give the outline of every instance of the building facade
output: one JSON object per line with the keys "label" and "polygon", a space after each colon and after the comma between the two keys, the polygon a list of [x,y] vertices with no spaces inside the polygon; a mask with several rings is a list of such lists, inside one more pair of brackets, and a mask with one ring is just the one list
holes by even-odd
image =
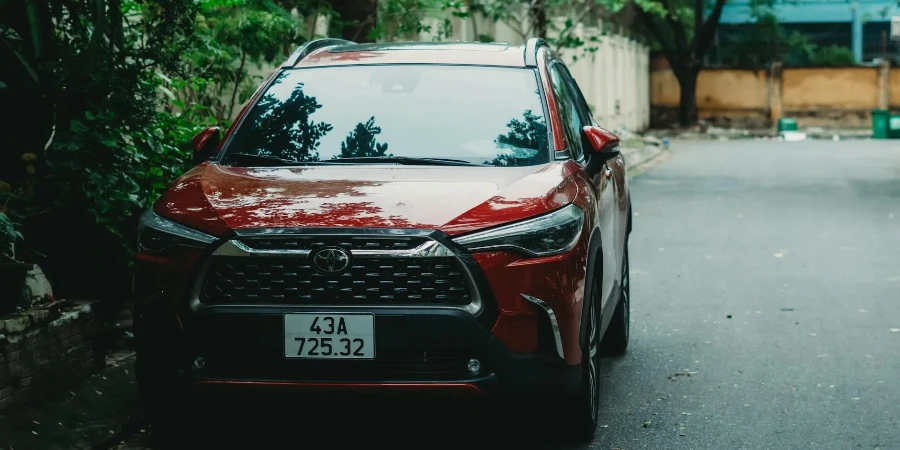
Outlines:
{"label": "building facade", "polygon": [[[857,64],[866,64],[883,57],[892,61],[895,65],[900,64],[900,42],[892,41],[890,37],[891,16],[900,16],[900,9],[896,0],[774,0],[771,8],[786,33],[798,32],[819,48],[833,46],[850,49]],[[755,22],[754,5],[759,5],[758,0],[729,0],[724,7],[716,44],[710,55],[710,64],[727,64],[730,50],[728,44]]]}

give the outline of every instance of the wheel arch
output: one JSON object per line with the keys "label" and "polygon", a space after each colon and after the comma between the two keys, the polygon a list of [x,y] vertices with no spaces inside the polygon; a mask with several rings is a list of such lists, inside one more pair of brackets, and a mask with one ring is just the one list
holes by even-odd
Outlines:
{"label": "wheel arch", "polygon": [[589,241],[588,257],[584,287],[584,293],[579,330],[579,339],[578,341],[582,351],[585,351],[584,344],[587,331],[587,320],[590,309],[590,302],[594,301],[591,291],[594,282],[598,282],[602,283],[603,251],[601,237],[601,232],[599,228],[595,228],[592,232]]}

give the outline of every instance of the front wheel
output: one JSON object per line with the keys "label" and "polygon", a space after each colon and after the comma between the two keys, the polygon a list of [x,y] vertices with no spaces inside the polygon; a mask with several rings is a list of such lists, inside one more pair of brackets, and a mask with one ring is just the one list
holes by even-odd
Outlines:
{"label": "front wheel", "polygon": [[595,434],[599,416],[600,389],[598,371],[600,360],[599,356],[600,334],[600,306],[599,283],[593,283],[591,290],[591,296],[585,346],[582,355],[582,380],[576,391],[566,398],[563,405],[562,418],[565,422],[564,427],[568,429],[571,437],[580,442],[586,442],[591,440]]}
{"label": "front wheel", "polygon": [[190,439],[191,424],[195,422],[189,413],[188,395],[182,384],[177,382],[171,370],[163,370],[163,365],[157,360],[139,352],[136,361],[136,377],[138,382],[139,396],[144,416],[150,426],[154,442],[166,448],[185,448],[189,445]]}
{"label": "front wheel", "polygon": [[630,330],[630,271],[628,245],[626,240],[624,248],[624,253],[622,259],[622,266],[620,290],[620,298],[612,317],[611,321],[601,343],[601,351],[604,355],[611,356],[624,354],[628,346]]}

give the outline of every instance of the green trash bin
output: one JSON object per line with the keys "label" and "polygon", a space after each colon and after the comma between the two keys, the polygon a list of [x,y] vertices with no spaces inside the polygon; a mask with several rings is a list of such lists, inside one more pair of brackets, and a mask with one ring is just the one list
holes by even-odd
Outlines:
{"label": "green trash bin", "polygon": [[777,129],[779,133],[783,131],[798,131],[798,126],[796,120],[792,118],[779,118],[777,125]]}
{"label": "green trash bin", "polygon": [[900,138],[900,115],[891,115],[889,119],[888,126],[888,138],[895,139]]}
{"label": "green trash bin", "polygon": [[888,138],[889,122],[889,118],[890,114],[888,110],[874,109],[876,110],[872,110],[872,137],[875,139],[884,139]]}

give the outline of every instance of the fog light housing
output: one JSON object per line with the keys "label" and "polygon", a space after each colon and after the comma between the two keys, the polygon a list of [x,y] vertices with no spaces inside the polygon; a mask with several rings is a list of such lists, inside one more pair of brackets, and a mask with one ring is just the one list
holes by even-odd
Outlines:
{"label": "fog light housing", "polygon": [[470,374],[473,375],[477,375],[480,373],[481,369],[481,362],[477,359],[473,359],[475,358],[469,360],[467,364],[467,368]]}
{"label": "fog light housing", "polygon": [[197,371],[202,370],[205,368],[205,362],[204,358],[200,357],[196,357],[193,361],[192,365],[193,369]]}

